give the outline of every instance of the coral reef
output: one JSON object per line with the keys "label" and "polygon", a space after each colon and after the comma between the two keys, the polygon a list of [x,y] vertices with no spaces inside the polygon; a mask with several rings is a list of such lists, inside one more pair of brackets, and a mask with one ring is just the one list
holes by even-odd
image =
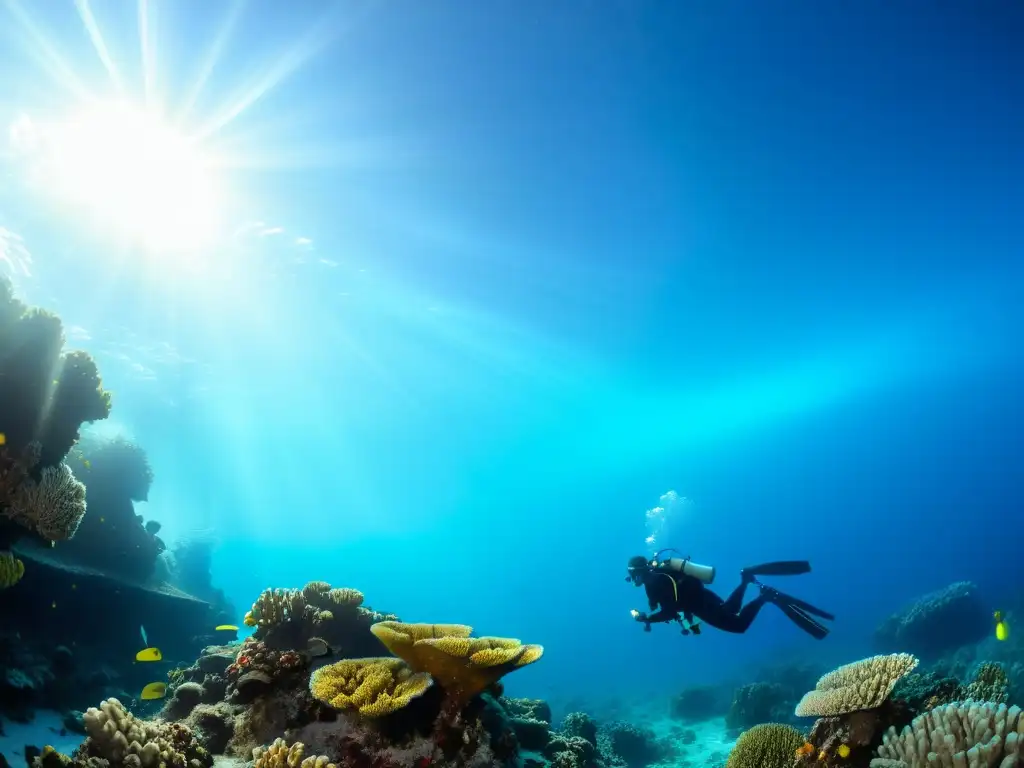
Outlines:
{"label": "coral reef", "polygon": [[860,710],[874,709],[882,704],[888,697],[898,680],[915,669],[919,662],[917,658],[906,653],[870,657],[844,665],[822,677],[814,689],[806,694],[797,705],[795,714],[800,717],[814,716],[825,717],[841,715]]}
{"label": "coral reef", "polygon": [[301,589],[266,589],[260,594],[245,618],[245,624],[256,628],[254,636],[272,647],[282,649],[304,649],[312,638],[319,637],[340,655],[351,658],[377,655],[381,647],[369,630],[374,623],[398,619],[393,615],[379,613],[363,605],[364,597],[358,590],[347,588],[335,588],[323,581],[311,581]]}
{"label": "coral reef", "polygon": [[77,480],[69,467],[63,463],[42,468],[38,481],[29,477],[9,496],[6,515],[13,521],[36,533],[45,540],[66,542],[74,537],[86,512],[86,490],[84,485]]}
{"label": "coral reef", "polygon": [[955,648],[981,640],[990,630],[991,616],[974,583],[961,581],[920,597],[901,611],[891,616],[876,630],[875,641],[881,651],[904,650],[923,657],[934,659]]}
{"label": "coral reef", "polygon": [[694,721],[703,720],[721,711],[725,705],[719,688],[710,686],[701,686],[684,689],[670,700],[669,713],[672,718],[684,721]]}
{"label": "coral reef", "polygon": [[175,723],[150,723],[140,720],[128,712],[118,699],[111,698],[101,704],[99,708],[91,708],[85,712],[83,719],[88,737],[73,757],[77,764],[87,764],[90,758],[105,760],[111,765],[140,768],[209,768],[213,761],[207,750],[200,745],[188,727]]}
{"label": "coral reef", "polygon": [[624,722],[615,722],[607,727],[606,732],[612,752],[630,768],[642,768],[650,764],[672,758],[674,754],[673,745],[670,741],[659,739],[651,729]]}
{"label": "coral reef", "polygon": [[10,281],[0,277],[0,361],[5,375],[0,380],[0,434],[4,435],[0,451],[0,549],[7,549],[27,532],[47,541],[67,539],[73,536],[85,508],[80,486],[62,461],[77,440],[82,424],[107,418],[110,411],[110,394],[104,391],[93,359],[83,351],[64,352],[63,325],[57,316],[40,309],[30,309],[15,297]]}
{"label": "coral reef", "polygon": [[735,691],[732,702],[726,716],[726,726],[732,729],[746,729],[758,724],[788,719],[788,691],[777,683],[758,682],[743,686]]}
{"label": "coral reef", "polygon": [[317,670],[310,678],[310,691],[315,698],[337,709],[351,709],[366,717],[379,717],[396,712],[424,693],[433,683],[431,676],[425,672],[413,672],[403,660],[392,657],[343,660]]}
{"label": "coral reef", "polygon": [[372,625],[371,630],[394,655],[404,660],[414,671],[429,673],[457,703],[464,703],[493,685],[505,674],[537,661],[544,653],[540,645],[526,645],[515,639],[491,637],[471,638],[472,628],[464,625],[440,624],[409,624],[393,621],[387,621]]}
{"label": "coral reef", "polygon": [[[113,766],[206,768],[216,754],[255,762],[258,767],[319,768],[395,768],[414,765],[517,766],[520,752],[533,748],[539,756],[551,750],[550,709],[543,702],[496,699],[489,691],[500,675],[540,656],[535,646],[470,636],[468,629],[458,632],[459,648],[445,648],[442,658],[414,647],[424,636],[418,631],[405,650],[429,669],[415,669],[401,657],[329,658],[340,648],[358,646],[351,638],[340,637],[343,629],[375,639],[366,629],[378,615],[362,607],[362,595],[354,590],[335,590],[322,582],[313,582],[304,589],[265,592],[250,615],[262,630],[239,645],[206,647],[193,664],[169,672],[169,696],[156,720],[146,721],[127,713],[115,698],[82,716],[88,738],[71,762],[83,768],[90,760],[105,759]],[[302,646],[285,648],[270,644],[328,625],[335,631],[335,648],[320,636],[305,637]],[[387,632],[404,635],[394,642],[399,648],[407,641],[406,626],[392,622]],[[583,751],[597,754],[597,744],[575,737],[591,746]],[[456,637],[442,634],[436,640]]]}
{"label": "coral reef", "polygon": [[912,712],[922,712],[959,699],[963,697],[963,689],[958,678],[938,675],[934,670],[926,673],[913,672],[900,679],[895,685],[891,694],[892,699],[903,701]]}
{"label": "coral reef", "polygon": [[[89,737],[70,761],[73,768],[209,768],[215,760],[252,763],[252,768],[641,768],[672,765],[697,766],[684,743],[698,738],[680,724],[663,735],[637,722],[597,721],[584,712],[570,712],[554,730],[551,707],[545,701],[501,696],[502,676],[542,657],[542,648],[510,639],[474,637],[470,627],[459,624],[405,624],[365,608],[362,593],[312,581],[302,589],[268,590],[258,597],[248,618],[257,631],[243,642],[205,647],[188,666],[178,666],[168,674],[168,696],[155,720],[128,714],[116,697],[85,713],[80,720]],[[726,759],[724,746],[706,759],[735,768],[921,768],[929,751],[940,755],[943,765],[1012,765],[1020,735],[1020,711],[994,701],[941,703],[967,692],[998,699],[1007,696],[1006,665],[981,663],[970,684],[918,669],[918,658],[907,652],[855,660],[821,676],[794,708],[792,688],[775,679],[738,688],[728,724],[734,728],[749,724]],[[817,718],[807,734],[779,720],[792,716]],[[373,654],[349,655],[348,648],[372,648]],[[52,754],[37,768],[59,768]]]}
{"label": "coral reef", "polygon": [[166,548],[157,534],[160,525],[151,520],[148,524],[135,511],[134,502],[145,500],[153,477],[145,452],[138,444],[123,437],[106,438],[87,433],[69,455],[67,461],[84,484],[91,512],[83,519],[75,538],[59,549],[58,556],[70,563],[83,565],[139,582],[145,582],[153,576],[158,556]]}
{"label": "coral reef", "polygon": [[774,723],[765,723],[753,727],[741,734],[727,760],[726,768],[788,768],[793,762],[798,749],[805,743],[803,737],[797,729],[789,725]]}
{"label": "coral reef", "polygon": [[214,547],[212,541],[198,537],[192,537],[175,543],[171,551],[162,554],[167,568],[166,580],[185,592],[208,602],[215,611],[215,623],[234,623],[237,619],[238,613],[221,589],[216,588],[211,581],[212,562]]}
{"label": "coral reef", "polygon": [[266,748],[258,748],[253,751],[254,768],[337,768],[325,756],[305,756],[305,746],[300,741],[289,746],[284,739],[279,738]]}
{"label": "coral reef", "polygon": [[997,704],[1007,703],[1009,682],[1006,671],[1001,665],[993,662],[984,662],[979,667],[971,683],[965,687],[963,698],[975,701],[989,702]]}
{"label": "coral reef", "polygon": [[[43,310],[28,308],[14,296],[10,282],[0,277],[0,461],[0,614],[4,618],[0,641],[0,714],[21,720],[30,719],[37,708],[58,710],[69,728],[83,729],[80,713],[91,704],[113,696],[125,701],[164,671],[132,665],[140,640],[139,625],[146,626],[168,658],[193,657],[200,647],[192,643],[192,636],[209,625],[207,604],[174,590],[151,589],[126,579],[118,567],[133,561],[138,547],[120,545],[116,515],[105,506],[102,490],[92,486],[92,473],[106,474],[111,484],[126,482],[123,463],[105,464],[102,457],[82,454],[93,442],[80,435],[83,425],[108,418],[111,403],[91,356],[83,352],[65,351],[61,319]],[[127,494],[138,498],[140,487],[134,485]],[[89,552],[89,564],[74,553]],[[136,520],[128,498],[127,515]]]}
{"label": "coral reef", "polygon": [[1003,768],[1009,768],[1019,763],[1019,744],[1024,732],[1024,724],[1020,709],[990,702],[969,701],[947,704],[916,718],[898,734],[893,727],[886,733],[878,750],[878,757],[870,761],[871,768],[924,768],[938,764],[975,767],[999,765]]}

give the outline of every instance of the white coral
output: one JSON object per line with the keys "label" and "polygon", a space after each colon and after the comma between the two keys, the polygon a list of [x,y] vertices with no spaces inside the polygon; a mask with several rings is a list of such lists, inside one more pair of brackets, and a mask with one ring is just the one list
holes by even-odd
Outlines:
{"label": "white coral", "polygon": [[83,723],[92,743],[90,747],[94,755],[115,763],[138,768],[166,768],[184,764],[184,758],[163,735],[159,727],[136,718],[125,709],[121,702],[114,698],[110,698],[100,704],[100,708],[90,708],[83,714]]}
{"label": "white coral", "polygon": [[870,761],[871,768],[928,768],[932,766],[950,766],[954,768],[1013,768],[1020,763],[1020,744],[1024,734],[1024,718],[1019,707],[967,700],[938,707],[916,718],[899,733],[891,727],[883,737],[883,743],[878,749],[878,757]]}

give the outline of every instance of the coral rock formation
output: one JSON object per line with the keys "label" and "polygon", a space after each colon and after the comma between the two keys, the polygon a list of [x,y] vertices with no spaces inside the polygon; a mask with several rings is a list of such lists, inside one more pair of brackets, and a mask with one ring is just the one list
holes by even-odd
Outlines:
{"label": "coral rock formation", "polygon": [[886,734],[878,751],[879,757],[871,761],[871,768],[926,768],[937,764],[979,768],[990,766],[1009,768],[1018,764],[1020,744],[1024,731],[1020,708],[985,702],[968,701],[939,707],[917,718],[899,734],[892,728]]}
{"label": "coral rock formation", "polygon": [[372,625],[371,630],[392,653],[406,661],[415,672],[428,672],[455,701],[465,702],[488,688],[509,672],[535,662],[544,654],[540,645],[525,645],[516,639],[489,637],[471,638],[472,628],[464,625],[434,624],[411,624],[389,621]]}
{"label": "coral rock formation", "polygon": [[800,717],[817,716],[836,716],[856,711],[876,708],[887,700],[893,688],[900,678],[913,671],[919,663],[917,657],[904,653],[870,657],[844,665],[825,675],[819,680],[814,690],[807,693],[796,706],[795,714]]}

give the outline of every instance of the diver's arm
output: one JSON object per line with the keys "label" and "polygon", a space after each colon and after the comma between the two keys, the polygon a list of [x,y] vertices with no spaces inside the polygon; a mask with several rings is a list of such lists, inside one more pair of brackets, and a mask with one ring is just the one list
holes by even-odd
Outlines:
{"label": "diver's arm", "polygon": [[667,608],[664,608],[649,615],[645,619],[646,623],[658,623],[672,621],[678,618],[678,613],[673,609]]}

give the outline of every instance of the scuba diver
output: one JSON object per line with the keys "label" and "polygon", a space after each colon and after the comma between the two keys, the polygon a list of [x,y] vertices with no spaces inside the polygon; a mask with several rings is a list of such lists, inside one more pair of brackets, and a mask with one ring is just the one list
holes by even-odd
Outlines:
{"label": "scuba diver", "polygon": [[[833,620],[834,616],[803,601],[762,584],[756,578],[760,576],[786,576],[803,574],[811,571],[808,561],[786,561],[772,562],[746,568],[741,571],[741,582],[727,599],[723,599],[706,586],[714,581],[715,567],[695,563],[688,557],[673,557],[660,561],[661,554],[677,550],[662,550],[650,562],[642,555],[634,556],[628,561],[626,581],[632,581],[635,586],[644,586],[651,610],[660,609],[650,615],[632,609],[631,615],[649,631],[651,623],[679,621],[683,634],[700,634],[700,623],[694,621],[694,617],[718,629],[732,633],[745,633],[766,602],[775,605],[802,630],[819,640],[827,636],[829,629],[816,619]],[[757,584],[761,591],[759,596],[743,607],[742,603],[746,589],[749,584]]]}

